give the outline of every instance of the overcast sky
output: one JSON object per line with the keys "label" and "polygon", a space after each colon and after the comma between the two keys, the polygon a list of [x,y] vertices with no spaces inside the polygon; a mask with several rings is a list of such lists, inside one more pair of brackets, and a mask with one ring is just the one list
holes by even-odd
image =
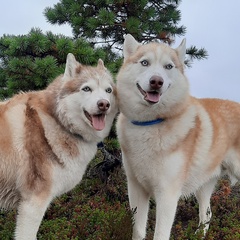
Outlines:
{"label": "overcast sky", "polygon": [[[217,0],[183,0],[179,8],[182,14],[182,19],[181,23],[187,27],[187,32],[185,36],[187,41],[187,46],[195,45],[198,47],[204,47],[208,52],[209,56],[207,60],[195,61],[191,69],[186,69],[186,73],[190,82],[191,90],[191,95],[198,97],[214,97],[228,99],[240,102],[240,62],[238,58],[240,55],[240,0],[221,1]],[[60,1],[57,0],[26,0],[22,1],[16,0],[1,1],[0,28],[0,37],[4,34],[11,34],[15,35],[28,33],[32,27],[39,27],[45,32],[50,30],[56,33],[60,33],[71,37],[71,29],[68,25],[64,26],[53,26],[47,22],[43,14],[44,7],[52,6]],[[181,41],[181,39],[176,39],[175,48]]]}

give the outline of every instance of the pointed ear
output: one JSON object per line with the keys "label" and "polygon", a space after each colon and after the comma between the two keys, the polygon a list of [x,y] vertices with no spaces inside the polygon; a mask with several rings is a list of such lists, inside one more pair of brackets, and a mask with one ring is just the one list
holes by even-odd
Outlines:
{"label": "pointed ear", "polygon": [[127,34],[125,37],[123,48],[124,60],[124,61],[137,50],[138,46],[142,45],[141,44],[135,40],[135,39],[131,34]]}
{"label": "pointed ear", "polygon": [[186,39],[183,39],[180,45],[175,49],[179,58],[179,60],[182,61],[180,62],[184,64],[184,63],[186,52]]}
{"label": "pointed ear", "polygon": [[104,67],[104,63],[102,59],[99,59],[98,62],[97,68],[102,69],[100,70],[105,70],[106,71],[107,70],[105,66]]}
{"label": "pointed ear", "polygon": [[74,77],[75,75],[76,68],[80,65],[79,64],[76,60],[73,54],[72,53],[68,53],[67,57],[65,70],[63,78],[66,79]]}

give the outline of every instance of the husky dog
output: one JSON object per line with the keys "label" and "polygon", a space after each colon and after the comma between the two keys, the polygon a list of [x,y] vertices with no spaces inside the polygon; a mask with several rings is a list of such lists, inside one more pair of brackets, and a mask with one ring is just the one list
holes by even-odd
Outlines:
{"label": "husky dog", "polygon": [[157,204],[154,240],[169,240],[171,229],[174,219],[178,201],[181,195],[188,196],[194,192],[199,203],[199,214],[200,220],[199,225],[203,225],[204,231],[206,233],[212,213],[210,207],[210,198],[218,179],[222,173],[227,173],[234,183],[240,178],[240,104],[226,100],[214,99],[198,99],[189,95],[189,82],[184,74],[184,61],[186,49],[185,39],[176,50],[157,42],[141,45],[131,35],[127,35],[124,42],[124,62],[117,76],[117,86],[120,114],[117,124],[117,130],[123,156],[123,164],[127,175],[129,199],[131,208],[136,210],[133,233],[133,240],[141,240],[145,237],[149,198],[153,197]]}
{"label": "husky dog", "polygon": [[0,105],[0,207],[5,209],[14,208],[18,209],[15,237],[16,240],[31,240],[35,239],[40,224],[46,210],[52,199],[74,188],[81,180],[87,165],[94,156],[97,149],[97,143],[103,140],[108,135],[115,116],[117,112],[116,89],[110,74],[104,66],[103,60],[99,60],[97,67],[85,66],[77,62],[72,54],[68,54],[64,74],[55,79],[45,90],[20,94]]}

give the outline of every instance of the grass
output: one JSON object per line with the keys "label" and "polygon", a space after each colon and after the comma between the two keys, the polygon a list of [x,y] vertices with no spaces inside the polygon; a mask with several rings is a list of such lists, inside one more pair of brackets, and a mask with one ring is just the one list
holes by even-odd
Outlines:
{"label": "grass", "polygon": [[[70,192],[54,200],[47,211],[39,229],[38,236],[39,240],[100,240],[130,240],[132,233],[132,213],[129,207],[127,193],[126,179],[123,170],[117,167],[110,175],[105,182],[96,175],[90,179],[87,173],[80,184]],[[221,179],[217,190],[213,195],[211,199],[213,216],[211,221],[210,228],[205,239],[208,240],[233,240],[240,239],[240,203],[239,198],[240,192],[238,186],[231,188],[227,179]],[[195,234],[198,224],[198,205],[194,197],[187,199],[180,199],[172,231],[171,240],[194,240],[201,239],[201,234]],[[0,240],[12,240],[15,226],[16,211],[9,211],[7,212],[0,212]],[[152,199],[150,203],[149,217],[146,240],[153,239],[155,219],[155,203]],[[90,169],[104,159],[100,150],[96,157],[88,168]]]}

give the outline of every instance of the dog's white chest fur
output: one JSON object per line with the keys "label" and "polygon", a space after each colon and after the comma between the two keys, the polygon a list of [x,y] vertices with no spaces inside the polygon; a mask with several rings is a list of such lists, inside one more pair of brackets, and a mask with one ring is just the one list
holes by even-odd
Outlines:
{"label": "dog's white chest fur", "polygon": [[70,159],[66,157],[66,162],[64,162],[63,167],[59,166],[58,167],[53,169],[53,181],[54,187],[51,189],[54,191],[53,195],[58,196],[70,190],[78,184],[81,180],[85,171],[87,166],[96,153],[96,148],[97,150],[96,144],[92,144],[92,145],[82,143],[79,147],[79,151],[81,155],[75,158]]}

